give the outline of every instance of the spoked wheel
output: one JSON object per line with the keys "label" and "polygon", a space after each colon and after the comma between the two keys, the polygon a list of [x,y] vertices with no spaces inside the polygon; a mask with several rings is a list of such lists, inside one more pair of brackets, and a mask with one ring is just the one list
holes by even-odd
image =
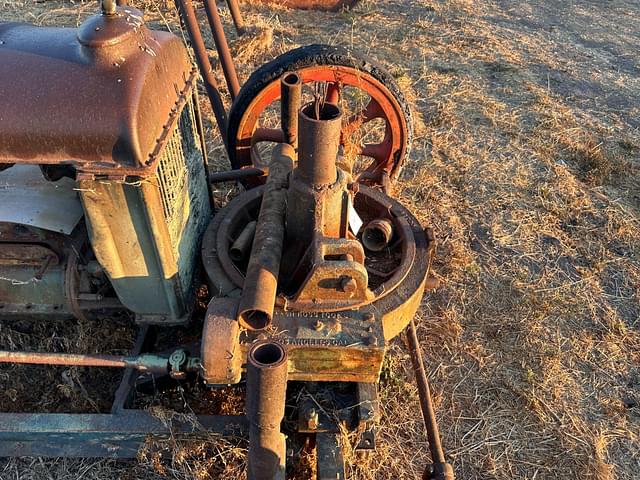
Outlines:
{"label": "spoked wheel", "polygon": [[[412,124],[410,110],[397,84],[388,72],[366,59],[352,53],[343,48],[324,45],[310,45],[293,50],[280,56],[256,70],[242,88],[230,111],[227,137],[230,158],[233,168],[240,168],[251,165],[258,166],[266,165],[268,158],[269,143],[282,141],[279,118],[280,78],[284,73],[296,71],[301,78],[303,85],[303,104],[319,97],[321,101],[339,105],[343,111],[343,121],[341,137],[341,165],[352,172],[357,181],[371,185],[382,185],[396,178],[409,152],[412,136]],[[249,182],[248,187],[257,185]]]}

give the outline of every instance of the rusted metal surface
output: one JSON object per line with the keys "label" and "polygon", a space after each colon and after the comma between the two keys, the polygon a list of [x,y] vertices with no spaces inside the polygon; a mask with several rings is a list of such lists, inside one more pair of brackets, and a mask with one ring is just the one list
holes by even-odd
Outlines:
{"label": "rusted metal surface", "polygon": [[268,174],[267,169],[252,167],[245,168],[234,170],[210,173],[209,178],[210,183],[220,183],[234,181],[238,181],[246,178],[255,177],[262,177]]}
{"label": "rusted metal surface", "polygon": [[193,5],[191,0],[174,0],[185,26],[193,48],[200,73],[215,116],[218,127],[223,139],[226,139],[226,111],[217,85],[198,23]]}
{"label": "rusted metal surface", "polygon": [[29,364],[74,366],[97,367],[132,368],[142,371],[146,371],[158,373],[168,373],[168,359],[154,355],[145,354],[134,357],[96,354],[77,354],[55,353],[12,351],[0,351],[0,363]]}
{"label": "rusted metal surface", "polygon": [[[411,213],[398,202],[376,189],[361,185],[354,198],[354,209],[361,214],[368,211],[372,218],[390,218],[394,225],[394,230],[399,239],[394,245],[393,250],[398,249],[399,260],[385,280],[372,290],[374,298],[350,308],[362,308],[369,304],[376,312],[376,321],[381,322],[384,328],[384,338],[388,340],[398,335],[406,326],[417,310],[424,291],[425,281],[429,268],[431,251],[423,228]],[[233,241],[247,221],[257,218],[264,187],[257,187],[235,198],[223,209],[219,211],[204,235],[202,248],[206,274],[212,292],[238,293],[244,282],[243,270],[230,259],[228,252]],[[313,307],[314,312],[335,312],[341,310],[339,306],[318,304]],[[290,303],[290,299],[282,296],[276,299],[278,305],[291,311],[295,306]],[[277,313],[274,328],[280,329]],[[284,260],[292,254],[288,249]],[[299,334],[301,339],[305,337],[302,330]],[[281,326],[285,330],[289,327]]]}
{"label": "rusted metal surface", "polygon": [[64,273],[64,287],[65,299],[69,309],[73,314],[75,318],[84,321],[88,321],[80,304],[80,286],[79,257],[78,252],[73,249],[69,251]]}
{"label": "rusted metal surface", "polygon": [[282,129],[284,136],[284,142],[292,146],[296,153],[298,149],[298,113],[301,107],[302,83],[300,78],[294,71],[283,75],[281,79],[281,119]]}
{"label": "rusted metal surface", "polygon": [[208,384],[221,385],[238,383],[241,379],[242,367],[246,358],[246,352],[241,349],[239,341],[240,329],[236,319],[238,307],[238,299],[221,298],[214,301],[208,306],[202,337],[201,355],[202,367],[202,376]]}
{"label": "rusted metal surface", "polygon": [[292,147],[287,144],[282,144],[274,150],[267,181],[257,222],[256,230],[239,309],[239,322],[244,328],[255,329],[264,329],[271,323],[276,296],[285,232],[285,221],[288,175],[292,168],[295,155]]}
{"label": "rusted metal surface", "polygon": [[256,342],[249,351],[247,361],[247,396],[246,413],[249,425],[248,480],[284,480],[285,476],[286,446],[286,440],[280,429],[284,417],[288,367],[287,351],[279,343],[271,341]]}
{"label": "rusted metal surface", "polygon": [[393,224],[387,219],[377,219],[370,222],[363,228],[362,237],[362,243],[368,250],[375,251],[380,251],[387,247],[393,236]]}
{"label": "rusted metal surface", "polygon": [[227,2],[237,34],[239,35],[243,35],[245,31],[245,26],[244,22],[238,2],[238,0],[227,0]]}
{"label": "rusted metal surface", "polygon": [[237,95],[240,88],[238,78],[233,60],[231,54],[215,0],[204,0],[204,6],[214,41],[225,78],[232,101]]}
{"label": "rusted metal surface", "polygon": [[354,6],[358,0],[277,0],[259,0],[263,3],[270,4],[275,4],[289,8],[308,10],[337,11]]}
{"label": "rusted metal surface", "polygon": [[[69,316],[64,289],[64,274],[68,252],[69,237],[62,234],[25,225],[0,222],[0,318],[9,316],[22,315],[39,317],[46,314],[54,316]],[[77,234],[74,238],[79,239]]]}
{"label": "rusted metal surface", "polygon": [[299,143],[298,164],[291,177],[291,183],[288,193],[287,220],[287,237],[289,250],[283,270],[290,275],[290,283],[298,283],[304,280],[293,275],[314,240],[318,235],[336,238],[345,238],[348,225],[347,213],[348,195],[347,188],[350,178],[341,169],[339,176],[336,161],[340,138],[340,129],[342,116],[339,108],[327,103],[321,107],[314,102],[305,106],[298,115],[298,129],[302,134]]}
{"label": "rusted metal surface", "polygon": [[299,130],[305,132],[300,139],[300,152],[298,165],[293,178],[312,186],[329,185],[333,184],[337,178],[337,171],[336,162],[340,140],[340,132],[342,120],[342,115],[340,110],[337,106],[330,104],[319,105],[316,101],[305,106],[299,114]]}
{"label": "rusted metal surface", "polygon": [[250,221],[245,227],[240,234],[235,240],[230,249],[229,254],[232,260],[238,262],[245,260],[250,253],[256,230],[257,222],[255,221]]}
{"label": "rusted metal surface", "polygon": [[84,366],[107,367],[114,367],[123,368],[128,366],[124,356],[100,355],[67,354],[57,353],[22,352],[18,351],[0,351],[0,363],[36,364],[49,365],[67,365]]}
{"label": "rusted metal surface", "polygon": [[287,205],[287,239],[288,249],[283,270],[288,280],[285,288],[290,295],[289,304],[294,309],[313,310],[320,306],[330,306],[334,308],[347,308],[372,298],[371,293],[368,289],[368,276],[364,263],[365,256],[361,243],[349,236],[349,213],[352,203],[353,190],[348,189],[352,178],[343,170],[337,168],[336,162],[340,140],[341,112],[337,106],[329,103],[311,102],[299,112],[299,131],[303,133],[299,141],[299,155],[297,168],[292,172]]}
{"label": "rusted metal surface", "polygon": [[[186,425],[159,428],[153,419],[130,410],[137,387],[155,377],[135,371],[156,373],[168,381],[185,379],[188,372],[199,372],[209,386],[239,383],[246,368],[247,390],[246,418],[235,431],[249,432],[248,479],[285,480],[286,438],[282,431],[288,380],[307,382],[342,382],[334,390],[345,399],[340,412],[301,402],[298,431],[317,434],[318,479],[341,479],[346,476],[340,441],[341,428],[359,429],[362,436],[358,449],[374,448],[373,428],[377,407],[376,388],[388,340],[409,322],[419,305],[429,267],[430,241],[415,218],[398,203],[379,191],[356,185],[348,168],[337,164],[338,147],[351,148],[344,137],[343,121],[348,129],[389,114],[373,96],[370,104],[354,118],[342,119],[339,104],[342,82],[330,82],[325,97],[304,108],[297,124],[303,76],[291,73],[281,77],[281,129],[258,129],[250,149],[263,139],[280,142],[268,169],[251,168],[211,175],[210,181],[222,181],[268,175],[266,185],[240,195],[213,220],[202,242],[203,261],[209,277],[210,294],[237,298],[213,298],[208,305],[201,342],[159,353],[148,353],[145,327],[133,353],[127,356],[16,352],[0,351],[0,362],[127,368],[111,416],[0,416],[0,453],[131,456],[146,435],[190,431]],[[186,72],[172,88],[157,89],[173,101],[170,112],[149,119],[163,125],[144,165],[75,164],[92,246],[101,264],[86,255],[91,249],[83,242],[68,255],[69,244],[63,242],[61,256],[53,246],[29,244],[0,249],[0,265],[14,265],[19,255],[37,280],[56,268],[63,270],[68,310],[81,317],[87,305],[113,302],[98,289],[83,289],[90,272],[100,271],[142,322],[171,323],[188,319],[192,305],[193,265],[185,267],[179,261],[192,259],[210,210],[189,210],[200,200],[191,190],[192,182],[207,180],[203,168],[186,169],[184,184],[177,176],[160,176],[167,163],[154,161],[163,151],[196,140],[198,135],[183,125],[195,82],[194,72]],[[98,30],[79,29],[83,49],[98,49],[115,37],[118,41],[108,48],[121,49],[133,38],[151,39],[123,24],[107,25],[107,17],[120,18],[125,10],[105,1],[103,18],[87,23]],[[205,0],[205,7],[233,97],[238,87],[215,1]],[[190,0],[176,0],[192,39],[205,80],[211,72]],[[388,134],[380,145],[358,151],[375,159],[367,174],[374,178],[390,177],[387,157],[397,140]],[[236,418],[206,417],[215,430],[227,434]],[[149,177],[140,183],[125,178],[132,171]],[[178,201],[167,201],[167,188],[172,187]],[[101,169],[111,169],[107,179],[96,178]],[[180,228],[174,231],[169,219],[175,214]],[[363,221],[366,227],[361,241],[358,236]],[[190,355],[200,347],[200,359]],[[190,222],[197,216],[199,228]],[[33,432],[17,431],[24,426]]]}
{"label": "rusted metal surface", "polygon": [[[151,31],[144,26],[141,12],[129,7],[119,7],[114,15],[98,15],[91,17],[77,29],[36,27],[23,24],[8,23],[0,24],[0,64],[0,97],[11,100],[3,103],[3,114],[0,118],[0,163],[70,164],[86,174],[120,175],[148,174],[154,167],[154,150],[176,105],[175,88],[182,89],[191,71],[188,55],[179,38],[167,32]],[[77,102],[78,98],[95,99],[92,104]],[[16,82],[15,78],[29,78],[29,82]]]}
{"label": "rusted metal surface", "polygon": [[434,408],[432,401],[429,383],[423,361],[421,348],[417,337],[415,325],[413,319],[409,323],[406,333],[407,342],[414,369],[417,384],[422,415],[429,443],[429,447],[433,464],[432,463],[431,469],[427,468],[422,478],[426,480],[454,480],[454,474],[451,465],[447,463],[442,446]]}
{"label": "rusted metal surface", "polygon": [[309,248],[308,253],[294,272],[292,278],[296,279],[300,277],[299,273],[308,262],[311,266],[301,285],[288,302],[287,306],[297,310],[313,311],[315,305],[321,305],[336,310],[341,309],[352,308],[373,299],[373,294],[368,288],[368,273],[364,264],[364,254],[361,246],[357,241],[350,239],[337,239],[321,236],[317,236]]}
{"label": "rusted metal surface", "polygon": [[[377,381],[384,356],[385,342],[383,327],[378,317],[369,311],[350,311],[338,313],[312,313],[283,311],[275,309],[272,326],[277,333],[273,338],[287,348],[289,362],[289,379],[297,381],[349,381],[373,383]],[[208,306],[202,348],[202,361],[208,383],[222,385],[235,383],[239,380],[240,364],[244,364],[249,349],[264,332],[258,331],[245,331],[241,333],[237,345],[233,342],[233,338],[223,339],[214,337],[230,332],[227,326],[236,320],[237,300],[222,298],[212,300]],[[215,330],[220,325],[222,330]]]}
{"label": "rusted metal surface", "polygon": [[[114,395],[114,399],[110,410],[112,414],[122,413],[126,409],[130,408],[132,404],[136,385],[136,381],[139,377],[139,373],[136,369],[130,368],[126,368],[124,372],[119,385]],[[129,353],[130,356],[137,356],[151,349],[157,338],[157,331],[155,327],[147,325],[143,325],[138,330],[135,343],[133,348]]]}
{"label": "rusted metal surface", "polygon": [[36,271],[35,278],[41,279],[44,272],[50,266],[54,266],[59,264],[59,258],[57,254],[47,247],[40,245],[32,244],[4,243],[0,243],[0,265],[26,265],[39,267]]}
{"label": "rusted metal surface", "polygon": [[[366,169],[360,173],[358,179],[366,184],[380,184],[386,179],[395,178],[399,171],[399,166],[395,160],[406,157],[410,133],[401,104],[389,91],[386,86],[372,75],[352,67],[340,65],[315,65],[297,68],[296,73],[304,84],[322,83],[333,86],[327,89],[333,97],[339,97],[343,88],[350,87],[360,90],[363,96],[371,98],[361,111],[355,113],[343,122],[340,142],[344,150],[345,159],[350,163],[359,155],[369,157]],[[248,105],[235,133],[235,167],[255,165],[259,165],[259,159],[254,158],[254,135],[267,139],[272,136],[259,131],[260,117],[281,95],[280,80],[269,84],[257,93]],[[373,144],[361,144],[360,137],[357,133],[364,125],[377,119],[382,119],[385,123],[385,135],[380,142]]]}

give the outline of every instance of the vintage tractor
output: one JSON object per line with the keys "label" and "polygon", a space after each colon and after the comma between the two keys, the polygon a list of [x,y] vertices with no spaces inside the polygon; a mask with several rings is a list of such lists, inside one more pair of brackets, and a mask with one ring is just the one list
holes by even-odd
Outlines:
{"label": "vintage tractor", "polygon": [[[246,383],[246,415],[202,415],[197,418],[198,428],[226,435],[249,437],[248,479],[282,479],[291,463],[285,444],[303,439],[318,453],[317,479],[344,479],[341,431],[359,431],[358,449],[373,450],[378,412],[376,387],[388,342],[409,325],[408,339],[415,359],[434,463],[424,478],[452,478],[440,447],[412,321],[427,285],[434,238],[388,191],[410,146],[410,117],[397,85],[382,69],[341,49],[317,45],[295,50],[261,67],[237,93],[230,114],[220,109],[219,95],[206,64],[191,2],[177,2],[216,112],[234,171],[209,173],[197,92],[198,74],[181,39],[169,32],[148,30],[138,10],[103,1],[102,12],[87,19],[79,28],[45,28],[13,23],[0,24],[0,320],[55,317],[107,323],[115,313],[128,312],[140,331],[135,349],[127,356],[0,350],[0,362],[125,368],[111,413],[0,413],[0,455],[133,457],[148,435],[190,434],[195,422],[175,422],[170,429],[150,412],[135,408],[136,385],[164,378],[173,383],[197,376],[209,388]],[[200,341],[157,349],[155,331],[187,324],[201,329]],[[211,184],[220,181],[240,181],[245,189],[214,214]],[[385,121],[380,142],[363,145],[353,140],[353,132],[374,118]],[[346,113],[346,87],[355,88],[366,101],[358,111]],[[278,126],[264,128],[260,115],[276,106]],[[197,313],[196,296],[207,285],[206,314]]]}

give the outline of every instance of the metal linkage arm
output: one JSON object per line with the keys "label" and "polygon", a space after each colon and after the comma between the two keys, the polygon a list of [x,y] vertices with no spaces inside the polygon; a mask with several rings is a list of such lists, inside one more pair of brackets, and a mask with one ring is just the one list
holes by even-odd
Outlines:
{"label": "metal linkage arm", "polygon": [[194,358],[188,359],[182,350],[177,350],[170,357],[166,357],[152,354],[142,354],[135,356],[124,356],[93,354],[77,354],[11,351],[0,351],[0,363],[29,364],[75,366],[98,367],[133,368],[140,371],[161,374],[176,374],[177,370],[181,372],[194,371],[199,368],[199,360]]}
{"label": "metal linkage arm", "polygon": [[447,463],[442,446],[434,409],[431,397],[430,388],[423,361],[420,345],[418,340],[414,321],[412,319],[407,329],[407,339],[414,369],[418,388],[423,419],[427,434],[433,464],[431,470],[428,468],[424,471],[423,480],[454,480],[454,474],[451,465]]}

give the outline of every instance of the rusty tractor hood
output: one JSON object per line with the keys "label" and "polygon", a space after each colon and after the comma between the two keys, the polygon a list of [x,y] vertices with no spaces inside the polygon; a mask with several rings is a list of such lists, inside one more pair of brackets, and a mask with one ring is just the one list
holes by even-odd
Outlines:
{"label": "rusty tractor hood", "polygon": [[116,176],[146,174],[153,170],[159,142],[165,133],[165,126],[176,116],[175,111],[192,70],[186,50],[179,38],[167,32],[151,31],[144,26],[141,12],[129,7],[119,8],[115,15],[94,15],[77,28],[48,28],[16,23],[0,23],[0,163],[69,164],[85,174]]}

